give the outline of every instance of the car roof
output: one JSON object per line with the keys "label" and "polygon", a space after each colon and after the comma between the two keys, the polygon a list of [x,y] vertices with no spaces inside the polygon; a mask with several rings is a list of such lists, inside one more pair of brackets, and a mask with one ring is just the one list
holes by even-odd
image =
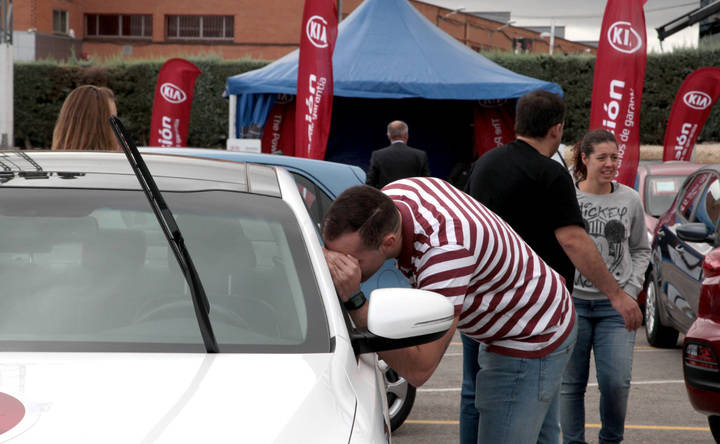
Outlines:
{"label": "car roof", "polygon": [[[124,153],[114,152],[68,151],[0,151],[0,186],[11,187],[113,188],[124,189],[141,189],[140,185]],[[267,166],[217,160],[147,154],[143,154],[143,158],[160,189],[179,191],[206,190],[225,190],[260,193],[281,196],[275,170]]]}
{"label": "car roof", "polygon": [[641,162],[639,167],[645,170],[648,175],[687,175],[700,168],[708,165],[706,164],[683,161],[659,161],[657,162]]}
{"label": "car roof", "polygon": [[144,153],[169,154],[179,156],[187,156],[256,163],[260,164],[280,166],[292,171],[299,172],[311,178],[315,183],[320,184],[335,198],[343,191],[351,186],[365,184],[365,172],[357,166],[327,161],[279,155],[230,151],[219,149],[195,148],[169,148],[141,147],[140,151]]}

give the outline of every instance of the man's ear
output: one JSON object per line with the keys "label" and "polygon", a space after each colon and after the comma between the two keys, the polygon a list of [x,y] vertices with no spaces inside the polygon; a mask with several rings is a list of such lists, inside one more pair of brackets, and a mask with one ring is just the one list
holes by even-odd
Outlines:
{"label": "man's ear", "polygon": [[563,123],[558,123],[558,124],[551,126],[549,130],[548,131],[548,136],[552,136],[554,138],[560,138],[562,137]]}
{"label": "man's ear", "polygon": [[398,239],[396,233],[387,233],[383,238],[380,248],[381,252],[386,253],[394,248]]}

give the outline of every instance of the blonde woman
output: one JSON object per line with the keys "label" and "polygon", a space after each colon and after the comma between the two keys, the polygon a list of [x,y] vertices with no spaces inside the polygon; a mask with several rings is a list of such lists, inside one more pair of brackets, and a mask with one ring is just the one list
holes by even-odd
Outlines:
{"label": "blonde woman", "polygon": [[70,93],[63,104],[53,132],[52,150],[95,150],[99,151],[112,150],[119,150],[119,146],[108,121],[109,117],[117,114],[114,94],[109,88],[90,85],[84,85],[77,88]]}

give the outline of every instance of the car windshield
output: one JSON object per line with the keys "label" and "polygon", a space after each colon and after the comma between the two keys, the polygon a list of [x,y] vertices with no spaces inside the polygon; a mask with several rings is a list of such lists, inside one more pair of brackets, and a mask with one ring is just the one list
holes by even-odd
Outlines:
{"label": "car windshield", "polygon": [[[142,191],[5,188],[0,199],[0,279],[0,345],[4,350],[43,351],[155,351],[204,352],[204,348],[187,283]],[[177,220],[210,302],[210,318],[221,352],[296,353],[329,352],[330,342],[325,314],[304,240],[292,211],[281,199],[226,191],[164,192],[165,198]]]}
{"label": "car windshield", "polygon": [[670,207],[680,187],[687,176],[685,175],[668,175],[664,176],[648,176],[645,188],[645,211],[652,216],[658,217],[665,213]]}

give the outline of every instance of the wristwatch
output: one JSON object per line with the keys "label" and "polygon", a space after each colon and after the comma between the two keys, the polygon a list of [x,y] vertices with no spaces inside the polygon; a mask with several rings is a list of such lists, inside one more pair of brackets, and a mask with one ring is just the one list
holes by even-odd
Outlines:
{"label": "wristwatch", "polygon": [[350,297],[348,301],[343,302],[344,307],[348,310],[356,310],[360,308],[364,305],[366,301],[366,297],[362,291],[358,291]]}

